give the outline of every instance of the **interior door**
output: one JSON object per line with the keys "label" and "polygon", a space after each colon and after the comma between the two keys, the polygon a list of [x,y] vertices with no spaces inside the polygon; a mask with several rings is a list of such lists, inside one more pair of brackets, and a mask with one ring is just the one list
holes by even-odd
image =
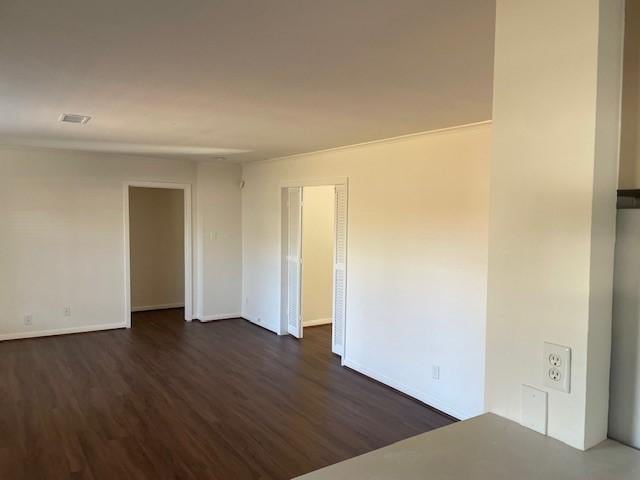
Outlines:
{"label": "interior door", "polygon": [[302,187],[293,187],[288,189],[288,225],[287,270],[287,319],[288,333],[298,338],[303,338],[303,332],[301,314],[301,283],[302,253],[301,249],[302,243]]}
{"label": "interior door", "polygon": [[347,246],[347,190],[346,185],[337,185],[335,188],[335,237],[334,260],[334,286],[332,352],[342,356],[344,352],[345,324],[346,312],[346,268]]}

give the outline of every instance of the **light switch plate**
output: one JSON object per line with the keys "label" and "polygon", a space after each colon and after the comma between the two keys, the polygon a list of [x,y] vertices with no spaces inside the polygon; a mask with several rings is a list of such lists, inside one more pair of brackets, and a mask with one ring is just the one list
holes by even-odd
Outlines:
{"label": "light switch plate", "polygon": [[521,424],[526,427],[544,435],[547,435],[547,408],[548,396],[547,392],[535,388],[527,385],[522,385],[522,413]]}
{"label": "light switch plate", "polygon": [[571,381],[571,349],[568,347],[547,342],[544,345],[543,368],[543,380],[545,386],[564,392],[570,393]]}

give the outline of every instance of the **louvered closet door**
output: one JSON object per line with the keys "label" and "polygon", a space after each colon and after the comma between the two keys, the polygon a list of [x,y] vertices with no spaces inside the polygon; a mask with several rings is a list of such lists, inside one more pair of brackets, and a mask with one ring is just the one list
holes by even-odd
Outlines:
{"label": "louvered closet door", "polygon": [[302,188],[298,187],[288,188],[288,240],[287,263],[287,305],[288,333],[298,338],[302,338],[303,333],[300,310],[301,296],[301,265],[302,261],[301,257],[302,219]]}
{"label": "louvered closet door", "polygon": [[339,355],[343,355],[344,349],[344,337],[346,310],[346,272],[347,238],[347,192],[346,185],[337,185],[335,188],[335,237],[334,270],[333,332],[332,347],[332,351]]}

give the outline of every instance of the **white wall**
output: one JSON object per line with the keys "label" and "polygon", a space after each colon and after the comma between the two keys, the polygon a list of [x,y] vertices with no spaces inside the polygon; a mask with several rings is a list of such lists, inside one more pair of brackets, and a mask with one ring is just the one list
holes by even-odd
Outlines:
{"label": "white wall", "polygon": [[202,320],[210,320],[240,316],[241,310],[241,278],[242,274],[241,229],[241,166],[233,164],[199,163],[197,168],[198,240],[198,256],[201,260],[197,270],[202,292],[196,311],[197,317]]}
{"label": "white wall", "polygon": [[184,190],[175,189],[131,187],[129,191],[130,235],[130,261],[131,305],[133,311],[184,305]]}
{"label": "white wall", "polygon": [[[195,163],[188,161],[42,149],[24,149],[1,147],[0,152],[0,216],[3,220],[0,243],[0,339],[42,334],[118,327],[124,325],[124,209],[123,182],[127,180],[196,184],[197,171]],[[215,201],[220,201],[233,217],[230,225],[239,225],[239,193],[230,188],[217,190],[213,195],[206,185],[232,185],[239,177],[238,167],[216,169],[203,167],[202,177],[204,194],[198,200],[205,223],[223,221],[221,230],[236,236],[223,244],[205,241],[198,253],[208,259],[226,255],[225,248],[239,261],[240,232],[230,227],[227,231],[222,216],[210,215],[219,208]],[[196,269],[208,282],[204,290],[205,294],[216,291],[226,292],[237,301],[239,294],[239,280],[223,283],[218,287],[210,279],[220,278],[216,272],[210,277],[209,264],[205,262],[202,269]],[[24,326],[23,316],[33,314],[33,326]],[[71,306],[72,316],[63,316],[64,306]],[[222,314],[213,307],[208,314]],[[197,280],[193,292],[199,290]],[[193,262],[199,262],[197,253]]]}
{"label": "white wall", "polygon": [[302,269],[302,309],[303,325],[319,321],[331,321],[333,296],[333,267],[335,216],[335,190],[333,186],[313,186],[303,188],[304,202],[303,212],[302,247],[303,262]]}
{"label": "white wall", "polygon": [[[484,396],[484,366],[490,125],[481,125],[248,165],[244,166],[243,216],[243,315],[276,332],[280,332],[281,240],[281,186],[286,182],[348,177],[349,185],[347,319],[346,364],[459,417],[468,417],[482,412]],[[435,381],[430,377],[433,364],[441,366],[441,380]]]}
{"label": "white wall", "polygon": [[542,387],[544,340],[572,347],[572,393],[549,391],[548,433],[577,448],[588,448],[606,437],[611,315],[612,277],[618,138],[622,17],[622,1],[563,1],[498,0],[497,5],[491,195],[487,345],[487,405],[490,410],[517,421],[521,420],[521,384]]}
{"label": "white wall", "polygon": [[[195,166],[190,162],[147,158],[50,150],[0,148],[0,215],[3,219],[3,229],[0,242],[0,303],[4,306],[0,315],[0,338],[50,332],[121,326],[124,322],[124,237],[123,184],[124,180],[195,183]],[[23,316],[33,314],[33,326],[24,326]],[[64,306],[71,306],[71,317],[63,316]]]}

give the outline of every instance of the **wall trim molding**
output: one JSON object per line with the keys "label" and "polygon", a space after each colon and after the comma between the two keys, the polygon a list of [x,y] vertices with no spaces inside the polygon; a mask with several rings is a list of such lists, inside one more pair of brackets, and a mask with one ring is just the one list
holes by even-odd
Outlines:
{"label": "wall trim molding", "polygon": [[284,160],[303,158],[308,156],[343,150],[346,149],[357,148],[387,142],[394,142],[421,136],[441,134],[463,129],[479,127],[493,124],[493,119],[487,120],[430,130],[412,133],[398,136],[379,139],[358,143],[345,145],[326,149],[300,153],[245,162],[243,164],[249,165],[276,162]]}
{"label": "wall trim molding", "polygon": [[115,324],[105,324],[85,326],[64,328],[44,330],[19,332],[7,334],[0,334],[0,341],[16,340],[21,339],[34,338],[52,336],[91,332],[118,329],[123,329],[129,326],[125,323],[119,323]]}
{"label": "wall trim molding", "polygon": [[310,327],[324,325],[333,323],[333,319],[331,318],[318,318],[320,319],[310,320],[304,320],[303,323],[303,327]]}
{"label": "wall trim molding", "polygon": [[186,305],[183,303],[171,303],[169,304],[154,305],[146,306],[132,307],[131,310],[133,312],[137,312],[168,309],[178,308],[182,308]]}
{"label": "wall trim molding", "polygon": [[465,420],[477,415],[477,413],[472,413],[464,411],[450,405],[445,401],[432,394],[422,391],[416,390],[383,374],[376,372],[353,361],[344,357],[342,365],[358,372],[397,390],[426,404],[458,419]]}
{"label": "wall trim molding", "polygon": [[226,314],[203,315],[198,316],[198,320],[201,322],[207,322],[219,320],[224,320],[231,319],[242,318],[241,313],[228,313]]}

